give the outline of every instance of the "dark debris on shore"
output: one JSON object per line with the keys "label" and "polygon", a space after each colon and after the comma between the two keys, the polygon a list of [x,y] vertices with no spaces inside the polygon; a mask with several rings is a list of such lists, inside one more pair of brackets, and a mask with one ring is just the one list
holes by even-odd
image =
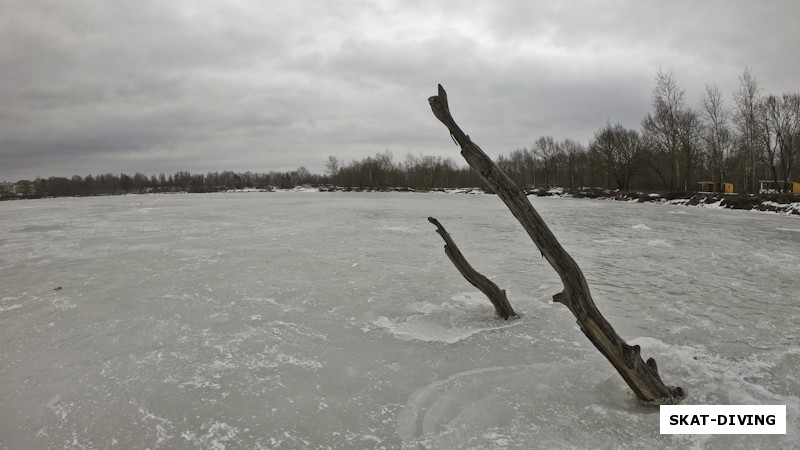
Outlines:
{"label": "dark debris on shore", "polygon": [[726,209],[749,210],[780,213],[800,216],[800,194],[784,193],[732,194],[685,192],[671,192],[662,194],[656,193],[630,192],[614,192],[582,191],[571,195],[576,198],[583,198],[604,199],[644,203],[657,203]]}

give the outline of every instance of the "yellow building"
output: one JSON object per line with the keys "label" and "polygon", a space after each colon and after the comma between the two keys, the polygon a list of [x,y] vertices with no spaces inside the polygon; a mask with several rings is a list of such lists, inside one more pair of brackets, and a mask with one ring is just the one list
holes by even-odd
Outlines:
{"label": "yellow building", "polygon": [[722,190],[720,190],[720,183],[715,181],[702,181],[698,183],[698,190],[702,192],[722,193],[729,194],[734,193],[734,187],[732,183],[722,183]]}
{"label": "yellow building", "polygon": [[783,192],[800,193],[800,182],[797,182],[778,180],[776,184],[775,180],[759,180],[761,193],[778,192]]}

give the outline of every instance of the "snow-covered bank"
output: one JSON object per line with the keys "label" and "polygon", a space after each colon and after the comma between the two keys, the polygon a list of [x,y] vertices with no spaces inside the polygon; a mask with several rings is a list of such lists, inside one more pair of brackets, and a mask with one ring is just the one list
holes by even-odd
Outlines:
{"label": "snow-covered bank", "polygon": [[[570,193],[561,188],[545,189],[526,189],[525,194],[532,197],[559,198],[564,197],[603,200],[688,206],[716,209],[734,209],[781,214],[800,217],[800,195],[793,194],[728,195],[704,193],[675,193],[662,195],[657,193],[629,192],[611,193],[597,189]],[[244,188],[205,193],[208,194],[279,193],[393,193],[469,194],[474,195],[493,194],[492,192],[479,187],[415,189],[406,187],[367,188],[326,185],[313,186],[309,185],[302,185],[291,188]],[[125,195],[143,195],[186,194],[190,192],[184,191],[174,192],[153,192],[141,194],[122,194]],[[8,200],[25,198],[5,198]]]}
{"label": "snow-covered bank", "polygon": [[800,216],[800,195],[792,194],[729,195],[703,193],[687,194],[688,193],[662,195],[652,193],[648,194],[640,193],[618,193],[620,194],[606,195],[578,194],[574,197],[582,198],[603,199],[619,201],[646,203],[657,203],[717,209],[733,209],[777,213],[788,215]]}
{"label": "snow-covered bank", "polygon": [[[539,189],[529,189],[525,190],[526,195],[540,197],[565,197],[645,203],[655,203],[717,209],[731,209],[748,210],[800,216],[800,195],[792,194],[729,195],[702,193],[686,193],[672,194],[644,193],[640,192],[630,193],[615,193],[611,194],[595,191],[585,191],[573,194],[567,192],[561,188],[552,188],[547,190]],[[293,189],[281,191],[288,192],[406,192],[460,194],[493,194],[479,187],[457,188],[434,188],[423,191],[397,187],[380,190],[357,188],[325,188],[321,189],[305,187],[298,187]]]}

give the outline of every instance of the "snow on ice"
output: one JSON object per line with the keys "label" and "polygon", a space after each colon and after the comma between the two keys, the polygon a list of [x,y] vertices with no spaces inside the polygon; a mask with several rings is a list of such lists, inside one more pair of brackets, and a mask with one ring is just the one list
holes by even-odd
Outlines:
{"label": "snow on ice", "polygon": [[[600,310],[626,340],[657,360],[663,380],[688,390],[687,404],[787,404],[788,423],[786,436],[660,436],[657,411],[632,401],[621,378],[576,327],[571,313],[551,301],[561,282],[496,196],[380,193],[254,192],[206,195],[69,198],[0,203],[0,448],[711,448],[800,448],[800,276],[798,217],[620,202],[530,198],[585,273]],[[505,321],[493,317],[493,307],[457,273],[426,217],[435,215],[447,228],[469,261],[504,289],[521,318]]]}

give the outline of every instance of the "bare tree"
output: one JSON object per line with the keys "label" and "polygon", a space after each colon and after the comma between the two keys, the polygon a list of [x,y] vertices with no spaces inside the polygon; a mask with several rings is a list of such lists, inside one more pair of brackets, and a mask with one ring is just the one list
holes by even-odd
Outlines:
{"label": "bare tree", "polygon": [[564,290],[554,296],[553,300],[566,306],[576,318],[581,329],[594,345],[612,364],[642,402],[649,404],[667,404],[680,402],[686,396],[682,388],[665,385],[660,378],[655,360],[651,357],[645,362],[641,358],[639,345],[630,346],[619,336],[598,310],[591,296],[585,277],[577,264],[561,245],[522,191],[460,128],[451,116],[445,90],[439,84],[438,95],[429,98],[429,103],[434,114],[448,129],[453,138],[461,148],[461,153],[470,166],[503,201],[531,238],[542,255],[556,271],[562,280]]}
{"label": "bare tree", "polygon": [[339,170],[340,166],[339,160],[334,156],[329,156],[325,164],[325,169],[327,173],[331,176],[332,182],[335,185],[336,176]]}
{"label": "bare tree", "polygon": [[536,182],[535,169],[536,171],[538,161],[531,151],[525,148],[512,151],[508,156],[502,155],[497,156],[496,164],[518,184],[526,188],[533,187]]}
{"label": "bare tree", "polygon": [[704,125],[704,133],[703,137],[707,151],[712,171],[720,185],[720,190],[726,180],[725,172],[726,164],[732,148],[732,136],[729,126],[730,112],[726,107],[719,88],[715,85],[706,84],[706,96],[701,100],[701,115]]}
{"label": "bare tree", "polygon": [[[666,72],[660,69],[656,73],[656,83],[653,93],[653,113],[648,113],[642,123],[643,134],[648,146],[653,150],[655,158],[650,160],[651,166],[663,180],[668,180],[669,189],[674,190],[680,185],[680,180],[681,122],[680,117],[684,107],[684,90],[679,88],[671,71]],[[663,160],[668,166],[668,178],[663,175],[663,168],[656,166],[658,160]]]}
{"label": "bare tree", "polygon": [[760,110],[761,106],[760,87],[758,82],[748,67],[740,77],[740,86],[734,94],[735,111],[733,115],[733,121],[738,132],[737,140],[737,158],[742,164],[743,184],[746,192],[754,193],[756,185],[756,169],[759,157],[761,145],[761,139]]}
{"label": "bare tree", "polygon": [[382,189],[388,187],[392,182],[392,174],[395,168],[393,153],[387,149],[384,152],[376,153],[374,159],[373,158],[375,173],[375,181],[378,187]]}
{"label": "bare tree", "polygon": [[550,188],[552,182],[555,180],[557,185],[557,172],[558,164],[562,151],[560,145],[550,136],[539,137],[534,144],[533,149],[533,153],[539,161],[544,174],[544,188]]}
{"label": "bare tree", "polygon": [[[796,148],[800,132],[800,96],[796,94],[785,94],[780,97],[771,95],[763,100],[762,119],[764,146],[763,158],[770,168],[776,185],[780,179],[784,181],[781,190],[786,188],[790,179],[796,155]],[[782,176],[779,178],[778,169],[780,169]]]}
{"label": "bare tree", "polygon": [[296,171],[292,172],[295,176],[295,185],[301,185],[309,182],[309,179],[311,174],[305,166],[300,166]]}
{"label": "bare tree", "polygon": [[560,146],[563,152],[566,163],[567,172],[569,183],[569,192],[574,192],[576,188],[576,184],[579,180],[580,172],[580,161],[581,157],[586,151],[583,145],[571,139],[566,139],[561,142]]}
{"label": "bare tree", "polygon": [[425,176],[426,181],[425,186],[430,189],[432,189],[436,187],[445,168],[449,168],[449,162],[444,161],[441,156],[425,155],[420,159],[420,166]]}
{"label": "bare tree", "polygon": [[404,161],[401,165],[405,174],[405,178],[406,186],[411,187],[418,187],[423,186],[423,182],[421,180],[423,176],[421,172],[420,165],[422,154],[418,157],[410,153],[407,153]]}
{"label": "bare tree", "polygon": [[684,179],[683,180],[683,190],[688,191],[694,169],[700,164],[702,131],[703,127],[698,115],[694,110],[688,109],[684,109],[678,114],[679,132],[679,147],[680,151],[679,156],[683,166]]}
{"label": "bare tree", "polygon": [[608,176],[614,179],[618,189],[627,190],[631,189],[631,178],[637,174],[642,161],[643,149],[639,134],[634,130],[625,129],[621,124],[609,125],[597,132],[590,146],[590,150],[595,156]]}

